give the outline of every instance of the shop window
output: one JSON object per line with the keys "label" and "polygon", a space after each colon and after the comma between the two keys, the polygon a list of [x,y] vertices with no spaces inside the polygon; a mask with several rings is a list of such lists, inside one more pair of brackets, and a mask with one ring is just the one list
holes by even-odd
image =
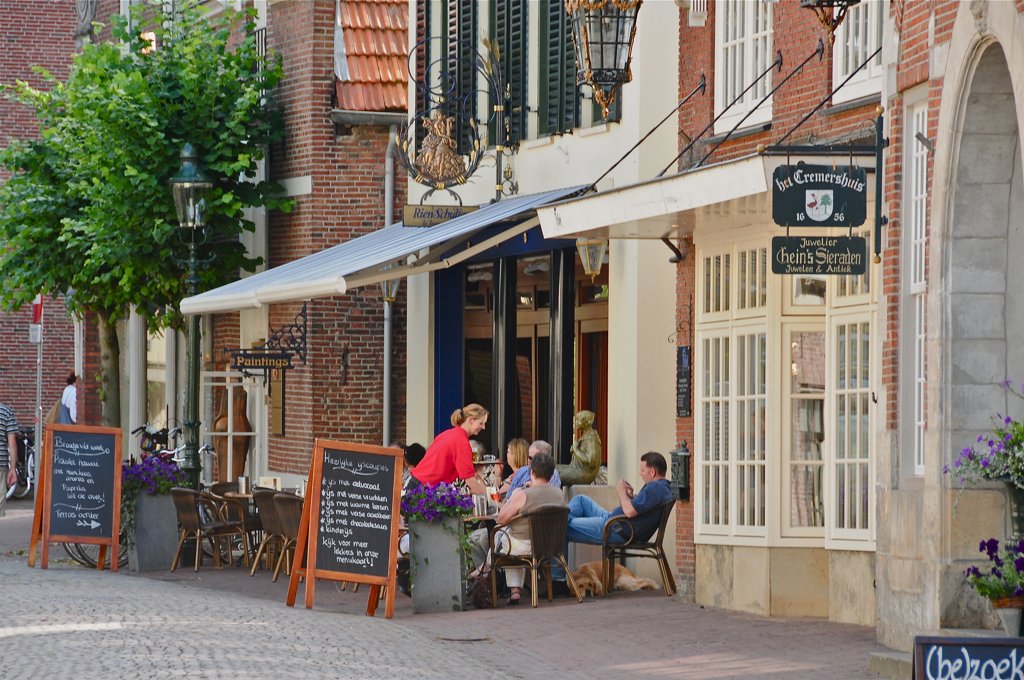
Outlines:
{"label": "shop window", "polygon": [[739,310],[765,308],[767,301],[767,274],[768,270],[767,253],[767,247],[745,250],[740,250],[737,255],[737,265],[739,281],[737,288],[737,306]]}
{"label": "shop window", "polygon": [[703,414],[701,482],[703,488],[702,521],[706,527],[726,527],[730,524],[729,513],[729,464],[730,460],[729,441],[729,421],[730,337],[705,337],[701,343],[702,371],[701,409]]}
{"label": "shop window", "polygon": [[767,354],[766,333],[762,332],[740,334],[736,338],[737,369],[736,374],[736,468],[737,525],[751,527],[765,527],[766,455],[766,372]]}
{"label": "shop window", "polygon": [[834,301],[837,305],[854,304],[867,301],[871,291],[871,279],[873,268],[870,254],[872,247],[871,229],[866,227],[856,230],[852,230],[852,236],[865,238],[868,254],[868,261],[864,275],[847,275],[826,277],[834,281],[833,287],[835,291],[836,300]]}
{"label": "shop window", "polygon": [[[716,41],[715,88],[715,112],[721,112],[767,69],[774,59],[772,29],[772,3],[746,0],[718,0],[716,5],[715,34]],[[770,74],[757,82],[716,124],[715,133],[726,132],[755,107],[771,90],[772,75]],[[744,123],[751,126],[771,121],[771,100],[761,105]]]}
{"label": "shop window", "polygon": [[719,253],[703,258],[703,304],[702,311],[706,316],[730,311],[731,269],[731,253]]}
{"label": "shop window", "polygon": [[926,266],[928,187],[928,149],[919,140],[919,135],[927,138],[928,125],[926,91],[918,93],[920,100],[905,109],[905,128],[904,143],[905,153],[903,191],[904,220],[903,239],[903,300],[902,329],[904,365],[901,381],[907,388],[903,399],[905,417],[901,427],[904,431],[904,445],[913,452],[912,461],[905,461],[911,465],[914,475],[924,475],[924,440],[926,428],[925,414],[926,314]]}
{"label": "shop window", "polygon": [[832,390],[834,405],[832,443],[832,507],[830,528],[833,538],[870,539],[872,498],[871,479],[871,398],[870,375],[871,334],[869,321],[862,318],[834,320],[832,340],[834,381]]}
{"label": "shop window", "polygon": [[826,372],[825,332],[823,328],[801,324],[789,330],[788,398],[789,404],[788,418],[784,430],[784,458],[788,461],[784,483],[788,522],[783,534],[793,536],[823,536],[824,518],[824,448],[825,430],[824,403]]}
{"label": "shop window", "polygon": [[[888,3],[884,0],[865,0],[850,8],[846,17],[836,32],[833,48],[833,88],[841,83],[882,44],[882,34]],[[881,93],[883,76],[882,56],[880,52],[843,87],[833,97],[834,104]]]}

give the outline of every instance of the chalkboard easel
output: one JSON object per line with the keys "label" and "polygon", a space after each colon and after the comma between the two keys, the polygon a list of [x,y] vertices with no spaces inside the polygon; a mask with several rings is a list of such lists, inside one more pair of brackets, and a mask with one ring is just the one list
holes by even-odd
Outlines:
{"label": "chalkboard easel", "polygon": [[117,571],[119,555],[121,472],[121,430],[116,428],[94,427],[78,425],[52,425],[47,428],[40,469],[29,554],[29,566],[35,566],[36,549],[41,543],[41,568],[48,568],[49,544],[53,542],[91,544],[100,545],[97,569],[104,569],[109,547],[111,571]]}
{"label": "chalkboard easel", "polygon": [[385,617],[392,619],[396,585],[400,495],[401,491],[403,452],[399,449],[317,439],[314,447],[286,601],[287,606],[294,606],[299,579],[305,576],[305,606],[312,609],[317,579],[370,584],[366,615],[375,615],[381,587],[386,586]]}

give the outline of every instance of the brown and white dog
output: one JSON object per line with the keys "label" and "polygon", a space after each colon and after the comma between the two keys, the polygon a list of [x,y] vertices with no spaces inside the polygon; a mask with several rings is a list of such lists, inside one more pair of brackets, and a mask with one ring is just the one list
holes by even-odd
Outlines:
{"label": "brown and white dog", "polygon": [[[602,577],[602,564],[599,560],[582,564],[573,574],[573,578],[578,588],[584,593],[588,591],[597,596],[605,595]],[[658,585],[649,579],[637,576],[627,568],[614,562],[614,570],[613,589],[629,591],[658,589]]]}

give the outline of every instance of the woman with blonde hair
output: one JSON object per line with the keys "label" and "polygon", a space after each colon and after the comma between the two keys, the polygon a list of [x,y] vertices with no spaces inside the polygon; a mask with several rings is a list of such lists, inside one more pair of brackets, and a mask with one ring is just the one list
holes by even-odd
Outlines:
{"label": "woman with blonde hair", "polygon": [[470,437],[478,435],[485,427],[489,414],[487,410],[478,404],[470,404],[454,411],[450,419],[453,427],[438,435],[428,449],[422,461],[416,467],[412,477],[422,485],[435,485],[442,482],[451,484],[458,479],[463,479],[473,494],[486,494],[486,485],[476,474],[470,442]]}

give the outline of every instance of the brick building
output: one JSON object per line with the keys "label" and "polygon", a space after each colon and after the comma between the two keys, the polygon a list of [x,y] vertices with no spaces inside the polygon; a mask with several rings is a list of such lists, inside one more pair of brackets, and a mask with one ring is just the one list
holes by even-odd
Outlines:
{"label": "brick building", "polygon": [[[939,629],[996,625],[992,610],[967,586],[962,570],[976,559],[978,540],[1008,535],[1008,494],[1000,483],[958,494],[943,470],[980,434],[991,431],[993,414],[1020,414],[1020,405],[1000,384],[1021,375],[1021,288],[1009,273],[1022,245],[1014,225],[1020,217],[1020,110],[1013,93],[1020,91],[1024,65],[1014,46],[1020,43],[1022,3],[865,1],[855,5],[819,59],[814,50],[825,33],[811,12],[788,0],[774,2],[690,1],[680,15],[680,97],[689,90],[693,74],[704,72],[714,94],[687,104],[680,115],[681,163],[676,175],[539,210],[545,235],[639,238],[675,237],[692,244],[690,257],[677,270],[677,319],[681,344],[694,346],[693,417],[677,419],[677,431],[692,447],[694,500],[678,513],[677,567],[697,602],[771,615],[809,615],[876,626],[880,642],[908,650],[914,635]],[[802,160],[838,169],[862,166],[869,176],[867,222],[853,230],[881,252],[862,275],[774,275],[772,238],[787,233],[772,220],[773,172]],[[844,150],[842,145],[872,145],[878,105],[884,110],[883,191],[874,192],[875,161]],[[832,147],[824,157],[771,152],[781,142]],[[706,126],[712,129],[691,148],[686,145]],[[889,223],[876,226],[875,202]],[[821,229],[803,234],[849,234]]]}

